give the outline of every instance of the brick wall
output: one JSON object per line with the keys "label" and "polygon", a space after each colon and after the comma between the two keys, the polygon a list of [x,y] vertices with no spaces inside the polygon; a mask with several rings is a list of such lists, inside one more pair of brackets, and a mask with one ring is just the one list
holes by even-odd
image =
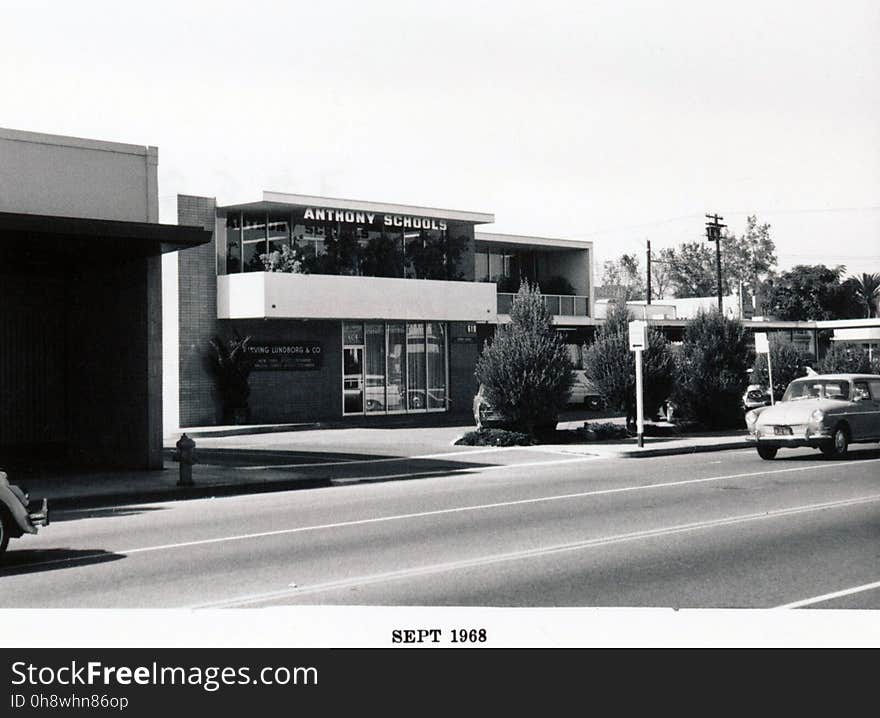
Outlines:
{"label": "brick wall", "polygon": [[337,321],[250,320],[229,322],[242,335],[250,336],[255,343],[285,343],[305,341],[315,341],[321,344],[322,352],[321,367],[315,370],[253,370],[250,379],[250,419],[255,423],[305,422],[341,418],[342,411],[341,323]]}
{"label": "brick wall", "polygon": [[179,377],[180,427],[213,425],[222,422],[222,411],[212,378],[205,364],[205,358],[211,337],[218,333],[216,271],[215,202],[213,198],[178,195],[178,224],[200,226],[213,232],[211,242],[178,253],[179,339]]}

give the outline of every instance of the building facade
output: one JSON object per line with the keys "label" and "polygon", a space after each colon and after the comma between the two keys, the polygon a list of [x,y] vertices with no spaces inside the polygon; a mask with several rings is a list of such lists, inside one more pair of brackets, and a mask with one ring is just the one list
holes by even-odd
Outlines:
{"label": "building facade", "polygon": [[206,232],[197,228],[158,224],[157,149],[152,147],[0,129],[0,438],[0,465],[8,470],[56,461],[61,465],[117,466],[141,469],[162,467],[162,332],[160,254],[206,242]]}
{"label": "building facade", "polygon": [[[242,421],[253,423],[284,423],[469,412],[476,387],[473,372],[482,344],[504,321],[521,278],[540,284],[560,330],[572,333],[572,346],[582,343],[582,329],[591,323],[592,245],[587,242],[476,232],[476,228],[494,222],[493,214],[403,205],[266,192],[260,201],[219,206],[212,197],[178,196],[178,219],[181,224],[198,224],[213,234],[209,244],[179,255],[177,268],[178,342],[166,359],[166,372],[178,371],[178,426],[200,426]],[[212,339],[224,342],[247,337],[252,366],[247,415],[234,417],[211,368]]]}

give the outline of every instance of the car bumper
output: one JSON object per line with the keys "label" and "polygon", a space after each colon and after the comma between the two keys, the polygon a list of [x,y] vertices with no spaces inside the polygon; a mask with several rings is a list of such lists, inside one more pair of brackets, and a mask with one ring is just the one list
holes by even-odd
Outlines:
{"label": "car bumper", "polygon": [[770,427],[759,427],[749,437],[753,443],[763,446],[782,448],[787,447],[808,447],[817,448],[824,443],[831,440],[832,436],[826,429],[819,427],[793,428],[790,434],[776,434],[773,426]]}
{"label": "car bumper", "polygon": [[41,500],[32,500],[28,505],[28,519],[31,525],[34,529],[33,533],[36,533],[37,527],[44,526],[48,526],[50,522],[50,518],[48,500],[45,497]]}

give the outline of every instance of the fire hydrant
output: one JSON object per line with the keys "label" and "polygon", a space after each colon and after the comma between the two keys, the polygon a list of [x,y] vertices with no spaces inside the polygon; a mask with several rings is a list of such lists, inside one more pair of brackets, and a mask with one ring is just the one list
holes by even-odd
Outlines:
{"label": "fire hydrant", "polygon": [[192,465],[198,462],[195,452],[195,442],[184,432],[175,445],[176,449],[172,457],[173,460],[179,463],[179,479],[177,485],[183,487],[187,487],[195,485],[192,479]]}

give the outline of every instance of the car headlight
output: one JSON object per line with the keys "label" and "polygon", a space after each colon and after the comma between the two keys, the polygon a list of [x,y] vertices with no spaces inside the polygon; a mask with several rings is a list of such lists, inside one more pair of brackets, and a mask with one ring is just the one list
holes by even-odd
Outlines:
{"label": "car headlight", "polygon": [[814,409],[810,416],[811,420],[815,423],[820,423],[823,419],[825,415],[823,410],[819,409]]}
{"label": "car headlight", "polygon": [[754,425],[757,420],[758,412],[753,409],[746,413],[745,418],[746,423],[750,426]]}

